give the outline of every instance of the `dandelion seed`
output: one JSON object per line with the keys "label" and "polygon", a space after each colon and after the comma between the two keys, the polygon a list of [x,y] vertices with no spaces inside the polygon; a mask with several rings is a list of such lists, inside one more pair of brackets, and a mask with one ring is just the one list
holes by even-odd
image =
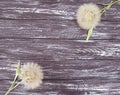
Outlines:
{"label": "dandelion seed", "polygon": [[43,77],[43,73],[41,68],[38,64],[32,63],[28,63],[22,66],[24,67],[21,68],[21,72],[19,76],[19,78],[23,81],[21,83],[26,86],[24,87],[28,89],[33,89],[39,86],[42,82]]}
{"label": "dandelion seed", "polygon": [[84,29],[89,29],[93,27],[93,28],[98,25],[99,22],[101,18],[101,11],[97,5],[92,3],[88,3],[90,4],[84,4],[81,6],[79,8],[76,15],[77,21],[80,27]]}

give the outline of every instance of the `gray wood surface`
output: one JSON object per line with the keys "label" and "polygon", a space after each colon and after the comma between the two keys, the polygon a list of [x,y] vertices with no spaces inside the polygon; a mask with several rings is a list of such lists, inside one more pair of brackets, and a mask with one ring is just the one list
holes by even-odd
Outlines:
{"label": "gray wood surface", "polygon": [[39,87],[37,89],[28,91],[24,89],[22,85],[17,88],[13,91],[12,91],[10,95],[120,95],[120,3],[115,5],[102,16],[101,22],[94,30],[94,32],[90,39],[88,43],[84,42],[87,34],[87,31],[80,28],[77,23],[75,17],[76,11],[81,4],[91,2],[98,4],[98,6],[101,7],[112,0],[0,0],[0,95],[4,95],[13,80],[15,73],[15,68],[16,70],[18,60],[21,60],[22,63],[29,62],[33,62],[37,63],[41,65],[44,73],[44,77],[43,84]]}

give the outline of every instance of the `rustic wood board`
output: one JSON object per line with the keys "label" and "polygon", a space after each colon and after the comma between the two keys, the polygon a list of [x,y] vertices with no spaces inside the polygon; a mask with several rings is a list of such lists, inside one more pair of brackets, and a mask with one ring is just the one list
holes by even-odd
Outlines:
{"label": "rustic wood board", "polygon": [[101,23],[94,29],[94,32],[89,42],[87,44],[84,39],[86,38],[87,31],[80,28],[77,23],[75,17],[76,11],[79,6],[84,3],[93,2],[97,4],[101,7],[112,0],[0,0],[0,95],[4,95],[11,83],[15,74],[15,68],[16,70],[18,60],[21,60],[22,64],[26,62],[33,62],[37,63],[41,65],[44,73],[44,77],[43,84],[39,87],[37,89],[28,91],[24,89],[22,85],[17,88],[13,91],[12,91],[10,95],[120,95],[120,3],[113,6],[110,10],[105,13],[102,17]]}

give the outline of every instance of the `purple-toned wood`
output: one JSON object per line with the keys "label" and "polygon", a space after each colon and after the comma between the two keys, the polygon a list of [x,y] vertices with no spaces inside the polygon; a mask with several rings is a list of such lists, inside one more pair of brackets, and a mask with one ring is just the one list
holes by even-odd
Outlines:
{"label": "purple-toned wood", "polygon": [[[36,39],[42,38],[49,39],[47,38],[68,39],[76,39],[83,40],[85,39],[87,34],[87,30],[82,30],[78,25],[74,19],[74,21],[66,20],[0,20],[0,38],[20,38],[18,39],[27,38],[38,38]],[[111,39],[118,40],[120,39],[120,22],[114,22],[102,21],[94,30],[94,32],[90,39],[94,39],[109,40]]]}
{"label": "purple-toned wood", "polygon": [[[101,8],[107,3],[111,1],[112,0],[11,0],[0,0],[0,18],[5,19],[46,19],[59,20],[57,21],[64,20],[73,20],[75,19],[75,15],[76,11],[81,4],[91,2],[98,4]],[[113,7],[109,10],[111,11],[106,12],[103,18],[101,19],[103,20],[116,21],[120,21],[119,16],[120,8],[120,4],[115,4],[117,5]]]}
{"label": "purple-toned wood", "polygon": [[[85,95],[85,93],[94,93],[95,95],[99,94],[101,95],[105,95],[109,93],[119,93],[118,91],[120,86],[119,79],[119,74],[120,68],[119,70],[120,63],[119,65],[119,60],[75,60],[69,61],[71,60],[63,61],[46,61],[36,60],[34,61],[38,63],[43,67],[43,71],[45,75],[45,78],[42,85],[38,88],[29,92],[22,88],[22,85],[18,88],[13,91],[12,93],[16,93],[19,95],[23,94],[24,95],[30,94],[35,95],[38,93],[38,95],[54,94],[57,95],[58,93],[61,95],[69,95],[72,91],[72,95],[74,93],[75,95],[80,94]],[[12,81],[12,80],[14,76],[14,72],[17,66],[16,61],[16,60],[11,59],[13,60],[8,59],[10,60],[1,60],[0,63],[1,63],[0,66],[2,66],[0,69],[1,73],[0,82],[0,93],[2,94],[6,91],[10,84],[9,82]],[[27,62],[31,62],[31,60],[23,60],[21,61]]]}
{"label": "purple-toned wood", "polygon": [[0,0],[0,95],[4,95],[13,80],[18,60],[22,61],[22,65],[27,62],[33,62],[37,63],[41,65],[44,73],[44,77],[43,84],[39,87],[37,89],[28,91],[24,89],[22,85],[12,91],[10,95],[120,95],[120,3],[115,5],[108,11],[103,15],[100,23],[94,30],[94,32],[90,39],[88,43],[84,42],[87,34],[87,31],[80,28],[76,21],[75,15],[78,7],[84,3],[92,2],[98,4],[102,8],[104,4],[112,0]]}

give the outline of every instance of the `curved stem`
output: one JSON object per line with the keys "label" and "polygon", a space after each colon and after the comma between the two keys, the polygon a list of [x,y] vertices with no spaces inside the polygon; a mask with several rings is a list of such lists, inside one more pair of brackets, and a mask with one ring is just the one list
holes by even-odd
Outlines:
{"label": "curved stem", "polygon": [[113,5],[119,2],[120,2],[120,0],[115,0],[113,1],[112,1],[105,6],[101,11],[101,15],[102,14],[112,7]]}
{"label": "curved stem", "polygon": [[[120,0],[116,0],[112,1],[110,3],[106,4],[106,5],[101,11],[101,15],[108,10],[115,4],[119,2],[120,2]],[[89,39],[92,34],[94,28],[93,27],[88,30],[88,34],[86,40],[87,43]]]}

